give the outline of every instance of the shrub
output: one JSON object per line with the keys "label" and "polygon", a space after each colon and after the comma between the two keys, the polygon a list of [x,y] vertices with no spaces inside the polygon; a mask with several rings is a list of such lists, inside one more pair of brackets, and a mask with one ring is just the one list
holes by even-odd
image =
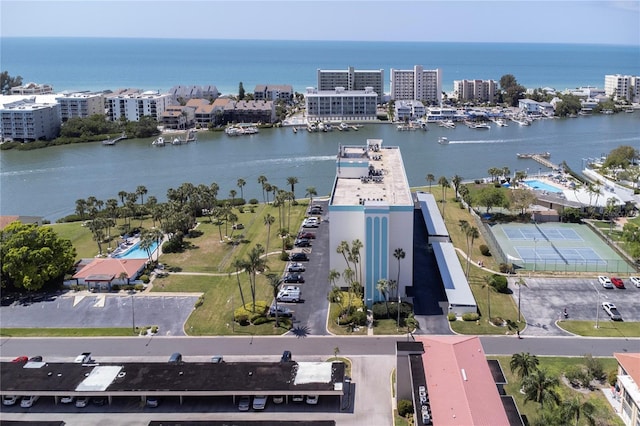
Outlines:
{"label": "shrub", "polygon": [[448,313],[447,317],[449,321],[452,321],[450,322],[456,321],[457,318],[455,313],[451,312],[449,313]]}
{"label": "shrub", "polygon": [[196,302],[195,301],[194,307],[197,308],[203,305],[204,301],[204,295],[201,295]]}
{"label": "shrub", "polygon": [[111,286],[112,291],[118,292],[119,290],[120,292],[120,285],[116,284],[115,284]]}
{"label": "shrub", "polygon": [[249,320],[248,319],[248,315],[246,314],[241,314],[237,315],[234,315],[234,317],[235,321],[239,323],[241,326],[245,326],[250,324]]}
{"label": "shrub", "polygon": [[[387,312],[386,307],[384,302],[378,302],[373,305],[372,310],[374,319],[387,319]],[[401,303],[400,308],[400,314],[401,318],[406,318],[409,314],[413,312],[413,308],[411,304],[407,303]],[[389,318],[395,319],[398,315],[398,306],[397,302],[388,302],[389,314]]]}
{"label": "shrub", "polygon": [[464,321],[477,321],[479,318],[479,314],[477,313],[472,312],[470,313],[466,313],[462,315],[463,322]]}
{"label": "shrub", "polygon": [[253,326],[254,325],[259,325],[270,322],[270,319],[264,316],[260,316],[256,318],[252,321]]}
{"label": "shrub", "polygon": [[249,200],[249,204],[254,205],[255,205],[259,204],[259,200],[258,200],[254,198],[253,198]]}
{"label": "shrub", "polygon": [[497,292],[502,293],[508,293],[508,283],[506,277],[505,277],[501,275],[494,274],[491,281],[491,285]]}
{"label": "shrub", "polygon": [[146,284],[149,283],[150,280],[148,275],[144,274],[140,276],[140,280],[144,283]]}
{"label": "shrub", "polygon": [[176,239],[171,239],[162,244],[162,252],[165,253],[177,253],[182,251],[183,249],[182,242]]}
{"label": "shrub", "polygon": [[491,323],[495,326],[497,326],[499,327],[504,325],[505,321],[500,317],[495,317],[490,319]]}
{"label": "shrub", "polygon": [[490,256],[490,251],[488,246],[483,244],[479,246],[479,249],[482,255],[485,256]]}
{"label": "shrub", "polygon": [[141,291],[144,290],[144,285],[142,284],[135,284],[135,286],[133,286],[133,289],[137,291]]}
{"label": "shrub", "polygon": [[398,414],[403,417],[407,417],[414,414],[413,413],[414,411],[412,402],[409,400],[402,400],[398,401]]}
{"label": "shrub", "polygon": [[500,272],[503,273],[507,273],[511,272],[512,268],[511,265],[510,265],[506,263],[500,263],[499,268]]}
{"label": "shrub", "polygon": [[330,292],[329,291],[328,298],[329,302],[334,303],[338,303],[341,299],[341,290],[337,287],[333,287]]}
{"label": "shrub", "polygon": [[286,262],[289,260],[289,255],[286,251],[282,251],[280,255],[280,260]]}
{"label": "shrub", "polygon": [[605,373],[603,368],[602,363],[599,359],[595,358],[590,354],[586,354],[584,357],[587,370],[590,378],[601,381],[604,377]]}
{"label": "shrub", "polygon": [[615,386],[615,385],[617,382],[617,370],[612,370],[608,373],[607,378],[608,384],[611,386]]}
{"label": "shrub", "polygon": [[353,323],[360,326],[363,326],[367,324],[367,316],[366,312],[362,311],[357,311],[353,313],[352,319]]}
{"label": "shrub", "polygon": [[480,179],[475,179],[474,182],[477,186],[478,185],[482,183]]}
{"label": "shrub", "polygon": [[151,327],[151,332],[152,334],[156,334],[158,331],[159,327],[154,325],[154,326]]}

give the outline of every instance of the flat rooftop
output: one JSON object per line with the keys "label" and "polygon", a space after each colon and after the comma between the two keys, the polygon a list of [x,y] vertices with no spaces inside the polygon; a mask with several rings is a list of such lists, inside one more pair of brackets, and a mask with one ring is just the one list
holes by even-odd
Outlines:
{"label": "flat rooftop", "polygon": [[383,205],[413,205],[413,202],[399,147],[383,147],[381,139],[369,139],[365,146],[341,146],[336,162],[337,173],[331,202],[331,206]]}

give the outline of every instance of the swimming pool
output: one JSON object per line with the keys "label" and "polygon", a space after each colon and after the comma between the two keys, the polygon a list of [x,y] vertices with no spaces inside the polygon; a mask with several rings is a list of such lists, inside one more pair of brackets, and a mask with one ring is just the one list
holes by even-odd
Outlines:
{"label": "swimming pool", "polygon": [[545,191],[552,193],[562,193],[563,191],[562,189],[548,184],[540,181],[536,179],[532,179],[528,180],[525,180],[524,183],[528,186],[536,190],[540,190]]}
{"label": "swimming pool", "polygon": [[[124,259],[148,259],[148,254],[146,250],[140,248],[140,241],[133,246],[130,250],[123,254],[114,256],[115,258]],[[152,254],[156,251],[159,243],[155,242],[152,245],[150,250]]]}

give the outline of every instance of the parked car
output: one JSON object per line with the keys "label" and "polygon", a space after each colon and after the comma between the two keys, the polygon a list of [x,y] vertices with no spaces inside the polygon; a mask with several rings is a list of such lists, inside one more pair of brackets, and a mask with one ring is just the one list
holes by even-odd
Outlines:
{"label": "parked car", "polygon": [[605,310],[612,320],[616,321],[620,321],[622,320],[622,316],[621,315],[614,304],[610,302],[603,302],[602,305],[603,309]]}
{"label": "parked car", "polygon": [[251,398],[247,395],[243,395],[242,397],[241,395],[238,405],[238,410],[241,411],[248,411],[250,407],[251,402]]}
{"label": "parked car", "polygon": [[598,276],[598,280],[601,285],[605,288],[609,289],[613,289],[613,285],[608,277],[604,276]]}
{"label": "parked car", "polygon": [[255,395],[253,401],[252,408],[255,410],[264,410],[266,405],[267,400],[267,396],[263,395]]}
{"label": "parked car", "polygon": [[304,220],[302,225],[304,229],[305,228],[317,228],[319,225],[317,218],[313,217],[309,217]]}
{"label": "parked car", "polygon": [[63,396],[62,398],[61,396],[60,402],[63,404],[68,404],[72,403],[75,399],[75,397],[73,396]]}
{"label": "parked car", "polygon": [[89,352],[84,352],[77,356],[74,360],[75,363],[79,363],[86,364],[92,363],[93,361],[91,357],[91,353]]}
{"label": "parked car", "polygon": [[288,265],[287,270],[289,272],[305,272],[306,269],[304,265],[300,263],[296,262],[293,262]]}
{"label": "parked car", "polygon": [[272,398],[274,404],[282,404],[284,401],[284,396],[282,395],[274,395]]}
{"label": "parked car", "polygon": [[180,353],[176,352],[171,355],[168,361],[169,364],[182,364],[182,356]]}
{"label": "parked car", "polygon": [[625,287],[624,283],[622,279],[615,277],[610,278],[611,282],[615,287],[620,289],[624,289]]}
{"label": "parked car", "polygon": [[39,396],[32,395],[34,396],[23,396],[20,404],[21,408],[28,408],[32,407],[39,398]]}
{"label": "parked car", "polygon": [[290,362],[292,359],[292,355],[291,351],[287,350],[284,350],[280,360],[281,364],[282,363]]}
{"label": "parked car", "polygon": [[303,402],[304,400],[304,396],[302,395],[293,395],[292,398],[292,402],[297,402],[295,403]]}
{"label": "parked car", "polygon": [[4,395],[2,398],[2,404],[6,406],[11,406],[16,404],[19,398],[19,396],[15,395]]}
{"label": "parked car", "polygon": [[85,396],[81,396],[76,399],[75,406],[78,408],[83,408],[87,406],[89,401],[89,398]]}
{"label": "parked car", "polygon": [[309,239],[303,238],[299,239],[295,239],[297,240],[293,244],[297,247],[311,247],[311,243]]}
{"label": "parked car", "polygon": [[302,252],[296,252],[290,254],[289,259],[292,261],[308,261],[309,259],[306,253]]}
{"label": "parked car", "polygon": [[311,206],[311,209],[314,209],[322,211],[323,209],[322,205],[316,205],[318,204]]}
{"label": "parked car", "polygon": [[306,398],[306,403],[310,405],[316,405],[318,404],[319,396],[317,395],[307,395]]}
{"label": "parked car", "polygon": [[298,238],[314,239],[316,238],[316,234],[312,232],[305,231],[301,231],[298,235]]}
{"label": "parked car", "polygon": [[236,224],[231,227],[235,230],[240,230],[245,228],[243,224],[239,223]]}
{"label": "parked car", "polygon": [[158,407],[159,403],[159,401],[157,397],[147,397],[146,402],[146,406],[150,408],[154,408]]}
{"label": "parked car", "polygon": [[213,363],[224,363],[224,360],[222,355],[214,355],[216,356],[212,356],[211,361]]}
{"label": "parked car", "polygon": [[303,276],[299,273],[288,273],[284,276],[283,281],[285,283],[304,283],[305,281]]}
{"label": "parked car", "polygon": [[34,356],[30,358],[29,357],[28,362],[41,362],[43,361],[43,357],[41,356]]}
{"label": "parked car", "polygon": [[91,399],[92,404],[98,406],[102,406],[106,404],[107,400],[105,397],[95,397]]}
{"label": "parked car", "polygon": [[322,214],[322,209],[317,208],[313,207],[309,210],[309,214],[312,215],[318,215]]}
{"label": "parked car", "polygon": [[276,316],[276,312],[277,310],[278,317],[290,317],[294,314],[292,312],[289,308],[282,306],[278,306],[276,311],[276,306],[271,306],[269,311],[269,315],[270,317],[274,317]]}
{"label": "parked car", "polygon": [[636,286],[636,287],[640,288],[640,277],[636,277],[634,276],[629,278],[630,282]]}
{"label": "parked car", "polygon": [[12,360],[11,362],[16,363],[24,363],[28,362],[29,358],[26,356],[19,356]]}

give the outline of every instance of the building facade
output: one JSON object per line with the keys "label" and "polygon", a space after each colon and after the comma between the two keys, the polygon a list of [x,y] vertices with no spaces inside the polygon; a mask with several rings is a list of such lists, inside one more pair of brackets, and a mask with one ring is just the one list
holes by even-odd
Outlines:
{"label": "building facade", "polygon": [[129,121],[139,121],[142,116],[151,116],[160,123],[163,113],[168,106],[173,105],[172,95],[168,94],[162,94],[152,91],[143,92],[138,89],[125,89],[106,95],[106,107],[108,120],[117,121],[124,118]]}
{"label": "building facade", "polygon": [[640,353],[613,353],[614,356],[618,362],[617,381],[613,389],[615,401],[620,405],[615,407],[626,426],[636,426],[640,424]]}
{"label": "building facade", "polygon": [[377,95],[377,103],[381,103],[384,92],[384,70],[357,70],[351,66],[346,70],[317,70],[317,87],[318,91],[332,91],[339,87],[343,88],[348,91],[363,91],[370,86]]}
{"label": "building facade", "polygon": [[454,96],[459,101],[471,101],[479,103],[485,103],[483,102],[494,103],[497,90],[497,82],[494,80],[481,80],[478,79],[474,80],[454,80]]}
{"label": "building facade", "polygon": [[605,95],[612,98],[617,101],[624,100],[631,102],[639,100],[640,88],[638,84],[640,77],[636,76],[615,74],[616,75],[605,75],[604,90],[605,88]]}
{"label": "building facade", "polygon": [[34,95],[53,94],[53,86],[46,84],[40,84],[31,82],[21,86],[16,86],[11,88],[11,95]]}
{"label": "building facade", "polygon": [[[381,279],[397,282],[397,290],[387,292],[392,297],[406,297],[406,288],[413,285],[413,224],[414,206],[399,147],[384,147],[382,139],[368,139],[365,146],[340,146],[336,162],[336,176],[329,204],[330,220],[330,269],[338,271],[341,275],[336,285],[347,287],[355,280],[363,286],[365,303],[370,308],[374,302],[384,301],[383,294],[376,288]],[[356,265],[352,262],[346,263],[345,258],[337,249],[346,245],[350,249],[359,247]],[[353,273],[344,273],[349,268]]]}
{"label": "building facade", "polygon": [[59,136],[61,124],[59,109],[59,104],[54,102],[50,103],[38,103],[35,97],[19,100],[4,104],[0,109],[0,131],[2,140],[10,140],[24,142],[30,142],[38,140],[50,140]]}
{"label": "building facade", "polygon": [[215,99],[220,95],[216,87],[217,86],[210,85],[206,86],[190,85],[178,85],[173,87],[169,90],[169,94],[171,95],[174,102],[177,103],[180,101],[186,102],[191,99],[205,98],[211,100]]}
{"label": "building facade", "polygon": [[254,92],[254,99],[257,100],[282,101],[286,102],[290,102],[294,99],[294,94],[293,89],[291,85],[256,85]]}
{"label": "building facade", "polygon": [[420,65],[415,65],[413,70],[405,70],[391,69],[391,100],[419,100],[426,104],[435,105],[440,105],[442,98],[442,73],[440,69],[430,70],[426,70]]}
{"label": "building facade", "polygon": [[396,121],[403,121],[412,120],[424,117],[426,113],[426,110],[422,102],[415,100],[403,100],[395,102],[394,107],[394,117]]}
{"label": "building facade", "polygon": [[105,104],[104,95],[101,93],[77,92],[78,93],[61,94],[55,98],[60,106],[60,117],[62,122],[66,122],[68,119],[76,117],[81,118],[86,118],[92,115],[98,114],[103,115],[105,114]]}
{"label": "building facade", "polygon": [[370,86],[363,90],[346,90],[342,87],[338,87],[332,90],[321,91],[309,87],[305,95],[305,101],[307,120],[312,121],[323,120],[334,121],[353,121],[376,120],[378,94]]}
{"label": "building facade", "polygon": [[[260,101],[256,100],[242,101],[238,101],[230,100],[223,105],[223,123],[272,123],[276,121],[275,104],[273,101]],[[217,104],[214,101],[214,106]]]}

